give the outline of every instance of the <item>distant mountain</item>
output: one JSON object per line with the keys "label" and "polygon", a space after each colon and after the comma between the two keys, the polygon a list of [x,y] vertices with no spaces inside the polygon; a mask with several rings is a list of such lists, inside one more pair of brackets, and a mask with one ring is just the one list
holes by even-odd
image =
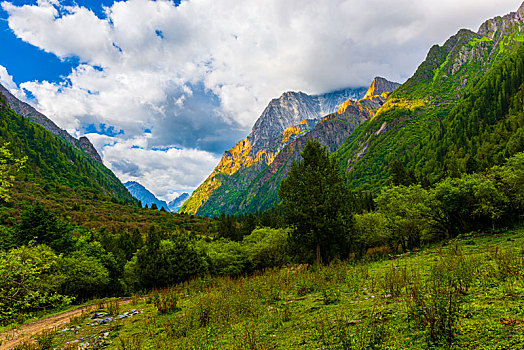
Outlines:
{"label": "distant mountain", "polygon": [[141,202],[144,207],[147,205],[151,209],[152,204],[155,203],[159,211],[163,206],[166,211],[170,211],[169,206],[165,201],[160,200],[153,194],[142,185],[140,183],[133,181],[128,182],[124,183],[125,186],[134,197]]}
{"label": "distant mountain", "polygon": [[[231,196],[239,195],[238,188],[247,188],[253,179],[265,169],[286,146],[301,136],[314,129],[324,116],[334,112],[344,103],[349,100],[358,100],[363,98],[367,91],[365,87],[353,89],[349,88],[325,94],[311,96],[301,92],[286,92],[277,99],[272,99],[255,124],[251,132],[245,139],[240,141],[231,149],[225,152],[219,164],[208,178],[191,196],[184,204],[181,209],[182,212],[195,213],[207,215],[208,211],[204,207],[214,207],[213,212],[218,213],[220,209],[214,204],[205,204],[215,192],[226,192]],[[234,176],[236,182],[226,184]]]}
{"label": "distant mountain", "polygon": [[7,90],[4,86],[0,85],[0,94],[3,95],[9,107],[15,111],[18,114],[42,126],[56,136],[61,138],[75,148],[81,150],[93,159],[102,164],[102,159],[88,138],[84,136],[79,139],[77,139],[72,136],[66,131],[60,128],[51,120],[28,104],[19,100]]}
{"label": "distant mountain", "polygon": [[190,196],[188,193],[182,193],[181,195],[168,203],[168,206],[171,212],[176,212],[180,209],[183,204]]}
{"label": "distant mountain", "polygon": [[[223,166],[229,155],[242,159],[239,155],[243,154],[235,149],[226,153],[219,168],[211,178],[211,186],[218,180],[220,185],[213,189],[206,201],[196,210],[198,215],[218,216],[222,213],[235,214],[263,211],[273,206],[278,200],[277,192],[281,181],[287,174],[293,161],[298,160],[308,138],[313,138],[326,145],[331,152],[339,148],[358,125],[372,117],[376,111],[380,108],[390,93],[396,89],[400,84],[391,82],[383,78],[377,77],[357,101],[350,99],[344,101],[337,105],[331,105],[334,110],[322,118],[305,120],[284,130],[279,134],[271,134],[269,126],[264,133],[272,136],[263,139],[266,147],[273,147],[272,158],[266,163],[251,164],[245,161],[238,169]],[[270,118],[264,113],[255,125],[252,133],[245,142],[249,142],[249,137],[255,137],[261,134],[258,130],[265,124],[269,124]],[[266,111],[283,102],[272,101]],[[194,193],[198,196],[206,182]],[[283,129],[278,124],[272,123],[278,131]],[[228,173],[224,170],[235,170]],[[289,93],[283,95],[286,99]],[[187,209],[185,204],[182,210]]]}

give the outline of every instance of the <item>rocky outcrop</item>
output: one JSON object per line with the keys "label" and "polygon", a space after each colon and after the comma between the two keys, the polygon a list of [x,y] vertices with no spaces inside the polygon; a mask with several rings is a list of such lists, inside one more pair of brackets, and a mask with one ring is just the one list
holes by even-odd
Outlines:
{"label": "rocky outcrop", "polygon": [[98,162],[102,163],[102,159],[92,144],[86,136],[82,137],[78,140],[72,136],[66,131],[60,128],[51,120],[28,104],[19,100],[13,95],[3,86],[0,83],[0,93],[3,95],[7,102],[8,106],[18,114],[31,121],[40,125],[52,133],[65,141],[75,148],[83,151],[92,159]]}
{"label": "rocky outcrop", "polygon": [[493,40],[512,32],[514,29],[515,25],[521,26],[524,22],[524,2],[516,12],[512,12],[502,17],[496,17],[488,20],[481,25],[477,33]]}
{"label": "rocky outcrop", "polygon": [[[341,147],[350,135],[359,125],[373,116],[379,108],[383,105],[390,93],[397,89],[401,85],[382,78],[376,77],[364,97],[357,101],[347,100],[337,111],[323,118],[310,132],[306,133],[284,147],[282,151],[278,153],[274,160],[251,185],[246,198],[240,206],[238,211],[253,211],[266,210],[272,204],[266,201],[261,197],[276,198],[280,183],[287,175],[294,161],[298,161],[309,139],[316,139],[332,153]],[[273,196],[267,192],[274,192]]]}
{"label": "rocky outcrop", "polygon": [[356,100],[362,98],[365,91],[364,88],[353,89],[349,88],[325,94],[311,96],[301,92],[285,92],[277,99],[271,101],[255,124],[247,139],[252,146],[252,155],[256,155],[261,150],[276,153],[282,149],[281,137],[287,128],[298,125],[302,120],[314,120],[318,121],[324,116],[333,112],[344,102],[349,99]]}
{"label": "rocky outcrop", "polygon": [[87,137],[83,136],[78,140],[80,148],[88,155],[93,159],[101,163],[103,163],[101,156],[99,154],[93,145]]}

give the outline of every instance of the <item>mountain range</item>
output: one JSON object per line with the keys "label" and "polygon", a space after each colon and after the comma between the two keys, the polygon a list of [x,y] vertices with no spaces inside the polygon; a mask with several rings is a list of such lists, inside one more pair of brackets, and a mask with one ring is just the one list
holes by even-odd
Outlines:
{"label": "mountain range", "polygon": [[60,128],[48,118],[27,104],[19,100],[0,84],[0,137],[4,143],[8,143],[10,149],[16,157],[27,157],[23,173],[24,181],[20,182],[19,187],[21,199],[28,195],[32,197],[42,197],[41,193],[34,193],[33,186],[41,189],[56,188],[64,186],[99,197],[111,197],[115,200],[133,202],[133,198],[117,177],[107,168],[103,164],[100,156],[91,143],[86,137],[76,139]]}
{"label": "mountain range", "polygon": [[390,82],[382,78],[375,78],[369,88],[348,89],[323,95],[311,96],[301,92],[286,92],[279,98],[271,101],[255,124],[250,134],[231,149],[225,152],[218,166],[203,184],[199,187],[182,207],[181,212],[215,216],[222,212],[233,214],[248,211],[262,211],[271,207],[277,199],[278,186],[289,170],[293,160],[297,160],[308,138],[317,138],[332,151],[336,150],[346,139],[355,127],[372,116],[385,100],[390,92],[397,88],[399,84]]}
{"label": "mountain range", "polygon": [[429,184],[461,172],[479,171],[502,162],[508,157],[524,149],[522,137],[523,54],[524,30],[524,4],[515,12],[491,19],[482,24],[477,32],[462,29],[443,44],[433,46],[413,76],[400,86],[377,77],[365,95],[344,101],[334,99],[320,107],[319,98],[301,93],[286,92],[278,99],[272,101],[257,121],[249,135],[224,154],[219,164],[182,207],[180,211],[217,217],[220,213],[235,214],[264,211],[278,203],[278,187],[294,160],[298,160],[307,138],[315,138],[328,147],[348,178],[348,184],[353,190],[377,192],[389,182],[390,166],[397,159],[419,181]]}
{"label": "mountain range", "polygon": [[142,206],[151,208],[152,204],[155,204],[159,210],[162,208],[168,212],[177,212],[182,205],[189,197],[189,193],[183,193],[168,203],[159,199],[151,192],[141,184],[135,181],[129,181],[124,184],[125,186],[133,196],[135,198],[141,202]]}

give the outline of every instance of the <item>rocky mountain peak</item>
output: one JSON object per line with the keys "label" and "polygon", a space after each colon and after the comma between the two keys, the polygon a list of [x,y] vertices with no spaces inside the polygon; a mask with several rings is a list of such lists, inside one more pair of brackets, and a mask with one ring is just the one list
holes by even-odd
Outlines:
{"label": "rocky mountain peak", "polygon": [[496,36],[500,37],[505,35],[512,31],[516,24],[520,25],[524,24],[524,4],[523,2],[516,12],[512,12],[502,17],[496,17],[488,20],[481,25],[479,29],[478,34],[487,37],[491,39],[497,39]]}
{"label": "rocky mountain peak", "polygon": [[250,155],[254,157],[261,151],[276,151],[280,144],[281,137],[285,130],[293,126],[297,125],[303,120],[310,119],[319,120],[326,115],[336,111],[339,106],[348,99],[352,99],[357,100],[363,97],[366,88],[348,88],[324,94],[318,95],[311,95],[301,92],[295,92],[289,91],[282,94],[279,98],[271,100],[253,127],[252,132],[248,135],[247,139],[252,146]]}
{"label": "rocky mountain peak", "polygon": [[93,145],[90,141],[86,136],[82,136],[78,141],[79,141],[79,145],[81,149],[93,159],[100,163],[104,163],[103,162],[101,157]]}
{"label": "rocky mountain peak", "polygon": [[378,96],[386,92],[389,93],[393,91],[400,86],[400,84],[392,82],[389,81],[384,78],[380,77],[375,77],[371,85],[367,91],[364,97],[364,99],[369,99],[373,97],[374,96]]}

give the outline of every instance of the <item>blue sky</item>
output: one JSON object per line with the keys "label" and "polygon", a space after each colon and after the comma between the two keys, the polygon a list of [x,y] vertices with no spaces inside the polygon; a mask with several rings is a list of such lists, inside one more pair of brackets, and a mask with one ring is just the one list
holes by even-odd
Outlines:
{"label": "blue sky", "polygon": [[264,0],[187,0],[182,2],[142,0],[110,1],[68,0],[0,1],[0,82],[21,98],[25,98],[38,109],[74,136],[87,135],[103,156],[104,162],[123,181],[138,181],[162,199],[171,200],[177,193],[195,189],[209,174],[219,161],[222,153],[248,134],[252,126],[270,100],[289,90],[316,94],[347,87],[367,86],[376,75],[403,83],[415,70],[433,44],[442,42],[462,28],[476,30],[483,20],[518,9],[521,0],[443,0],[439,1],[401,0]]}

